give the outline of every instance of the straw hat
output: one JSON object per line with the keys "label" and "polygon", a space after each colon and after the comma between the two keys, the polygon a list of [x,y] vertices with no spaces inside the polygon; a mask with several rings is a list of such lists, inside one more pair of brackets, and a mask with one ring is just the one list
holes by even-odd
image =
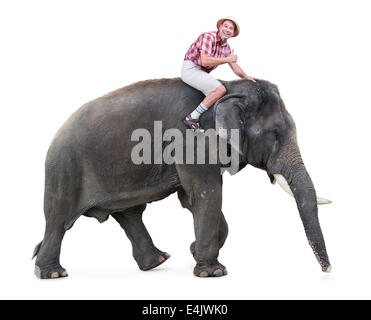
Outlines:
{"label": "straw hat", "polygon": [[228,16],[229,17],[225,17],[218,20],[217,25],[218,30],[220,26],[225,20],[229,20],[232,21],[235,25],[235,29],[233,37],[236,37],[240,32],[240,28],[234,17]]}

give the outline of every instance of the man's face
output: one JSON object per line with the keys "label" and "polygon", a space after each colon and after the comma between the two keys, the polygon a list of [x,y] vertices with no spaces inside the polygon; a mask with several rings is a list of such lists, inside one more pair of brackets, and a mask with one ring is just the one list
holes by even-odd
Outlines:
{"label": "man's face", "polygon": [[229,20],[226,20],[220,25],[219,30],[219,35],[223,41],[233,36],[234,35],[235,27],[234,23],[233,22]]}

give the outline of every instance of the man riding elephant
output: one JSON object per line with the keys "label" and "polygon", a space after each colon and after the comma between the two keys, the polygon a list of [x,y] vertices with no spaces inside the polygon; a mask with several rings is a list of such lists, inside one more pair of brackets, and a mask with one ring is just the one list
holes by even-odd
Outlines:
{"label": "man riding elephant", "polygon": [[[94,217],[100,222],[106,221],[110,216],[116,220],[132,243],[133,257],[141,270],[151,270],[166,261],[170,255],[156,247],[142,219],[147,204],[163,199],[176,192],[182,206],[193,214],[195,239],[190,248],[196,263],[193,272],[197,277],[219,277],[227,274],[227,268],[217,260],[228,234],[228,227],[222,208],[223,184],[222,170],[226,165],[222,160],[197,162],[178,161],[167,163],[164,151],[174,142],[163,137],[168,130],[187,136],[193,130],[187,130],[181,119],[192,113],[192,108],[204,98],[201,92],[175,78],[142,81],[111,92],[84,105],[71,115],[55,135],[46,155],[44,205],[45,227],[44,237],[34,250],[36,276],[43,279],[65,277],[69,274],[60,264],[61,245],[65,234],[81,216]],[[231,150],[238,150],[237,167],[239,172],[249,164],[266,172],[272,183],[276,182],[294,197],[307,239],[323,271],[330,272],[331,266],[319,221],[317,204],[325,204],[331,201],[317,197],[314,186],[301,156],[296,136],[296,126],[281,97],[277,86],[269,82],[250,78],[223,82],[208,93],[204,101],[208,107],[215,103],[214,108],[204,113],[200,119],[201,127],[218,132],[219,144],[205,143],[205,154],[210,155],[207,151],[220,150],[225,141]],[[227,37],[238,34],[239,28],[234,20],[223,19],[218,22],[220,42],[226,41]],[[139,163],[133,160],[132,153],[142,142],[149,140],[147,147],[150,161]],[[212,70],[223,58],[220,54],[215,57],[208,56],[206,51],[201,51],[201,59],[206,58],[206,63]],[[230,132],[237,129],[239,139],[226,139],[220,132]],[[230,65],[234,71],[246,77],[234,60]],[[229,93],[217,101],[219,86]],[[194,133],[194,138],[205,138],[206,134]],[[134,136],[138,129],[142,132],[143,136]],[[185,143],[182,154],[188,156]],[[198,146],[194,145],[193,151],[198,151]],[[143,159],[146,148],[142,147]],[[244,199],[243,210],[248,201]],[[202,66],[196,65],[197,72]]]}
{"label": "man riding elephant", "polygon": [[235,74],[241,78],[247,79],[255,82],[256,78],[248,76],[237,63],[238,58],[227,42],[229,38],[237,36],[240,31],[240,27],[234,18],[230,17],[218,19],[217,26],[218,31],[206,32],[201,34],[191,46],[185,55],[181,73],[181,79],[187,84],[203,93],[205,97],[195,110],[186,116],[184,122],[188,127],[196,130],[200,130],[199,121],[200,115],[213,105],[218,100],[225,95],[227,91],[224,85],[209,74],[218,66],[227,62]]}

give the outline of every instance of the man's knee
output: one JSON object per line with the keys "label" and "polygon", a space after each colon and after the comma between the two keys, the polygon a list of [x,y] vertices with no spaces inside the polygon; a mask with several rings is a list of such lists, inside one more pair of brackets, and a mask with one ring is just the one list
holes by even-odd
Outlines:
{"label": "man's knee", "polygon": [[222,97],[223,96],[226,94],[227,90],[224,85],[220,85],[219,88],[218,86],[214,92],[218,94],[218,96]]}

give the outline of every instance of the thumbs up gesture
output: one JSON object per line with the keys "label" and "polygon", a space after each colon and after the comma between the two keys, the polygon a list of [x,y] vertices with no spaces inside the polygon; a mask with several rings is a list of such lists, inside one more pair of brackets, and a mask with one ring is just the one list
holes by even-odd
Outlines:
{"label": "thumbs up gesture", "polygon": [[238,57],[235,53],[234,55],[234,50],[233,48],[229,57],[228,55],[228,63],[232,63],[237,62],[238,58]]}

